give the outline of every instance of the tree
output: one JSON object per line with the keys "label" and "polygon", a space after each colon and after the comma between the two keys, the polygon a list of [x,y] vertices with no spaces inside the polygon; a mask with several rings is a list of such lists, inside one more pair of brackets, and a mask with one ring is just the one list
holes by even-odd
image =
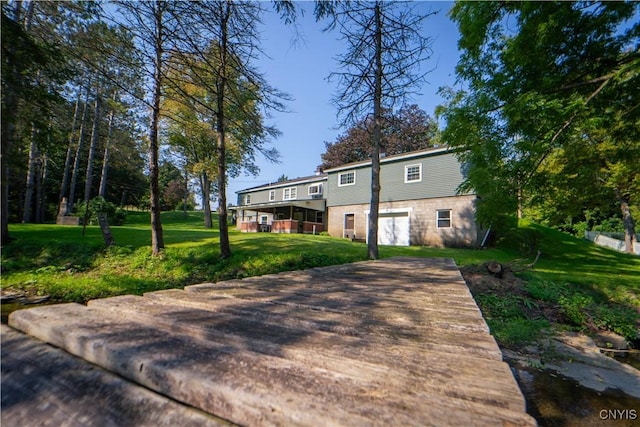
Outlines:
{"label": "tree", "polygon": [[152,255],[159,255],[164,248],[164,241],[161,220],[160,189],[158,180],[159,172],[159,129],[161,113],[160,109],[166,53],[171,47],[171,41],[173,37],[173,26],[169,25],[175,17],[173,3],[165,1],[148,1],[134,2],[122,1],[117,3],[122,16],[127,22],[128,28],[137,40],[143,63],[148,67],[151,84],[150,88],[151,98],[148,103],[150,114],[148,137],[149,194],[151,218]]}
{"label": "tree", "polygon": [[[166,91],[165,108],[169,123],[169,144],[177,150],[198,178],[201,190],[206,229],[212,227],[210,200],[212,193],[219,195],[219,169],[218,148],[212,143],[217,137],[215,126],[217,122],[216,113],[217,109],[216,76],[210,65],[215,62],[217,46],[213,44],[208,51],[206,62],[182,54],[171,61],[170,84]],[[225,100],[223,106],[226,111],[228,124],[226,131],[226,176],[236,177],[242,169],[256,175],[258,169],[254,161],[254,152],[259,149],[268,159],[276,160],[278,155],[277,150],[265,148],[265,144],[268,138],[277,134],[276,130],[265,125],[258,103],[259,89],[237,73],[242,65],[234,65],[229,67],[227,83],[234,100]],[[230,57],[228,62],[237,64],[237,58]]]}
{"label": "tree", "polygon": [[[215,132],[218,164],[217,181],[219,194],[220,236],[221,257],[225,258],[230,256],[226,214],[227,138],[237,136],[227,133],[228,119],[227,108],[240,108],[246,103],[230,83],[233,75],[238,75],[252,87],[259,88],[258,95],[253,101],[259,105],[262,115],[266,113],[265,107],[281,108],[281,103],[276,99],[278,95],[249,64],[259,53],[256,23],[260,22],[261,4],[252,2],[236,3],[221,1],[179,2],[119,2],[123,15],[139,42],[140,50],[151,73],[151,99],[149,103],[151,114],[149,138],[149,166],[152,219],[152,250],[155,255],[163,248],[159,203],[160,194],[157,179],[159,144],[159,129],[163,112],[161,102],[166,87],[179,88],[169,75],[169,60],[179,58],[193,70],[200,68],[194,75],[202,76],[199,83],[212,84],[210,93],[215,94],[213,116],[215,120],[210,123]],[[255,133],[243,131],[242,138],[236,139],[251,148],[256,140]],[[206,73],[202,75],[202,66],[198,65],[198,61],[204,64]],[[207,80],[206,76],[214,76],[213,81]]]}
{"label": "tree", "polygon": [[[228,232],[226,197],[226,183],[228,176],[239,172],[242,168],[255,171],[253,160],[256,152],[260,152],[270,159],[275,160],[278,152],[264,148],[264,144],[269,138],[279,135],[275,127],[264,125],[270,110],[285,110],[282,101],[288,97],[270,86],[252,64],[260,52],[258,26],[263,10],[262,4],[253,2],[238,3],[221,1],[206,1],[193,4],[198,13],[191,14],[191,20],[183,21],[194,34],[172,53],[181,60],[177,63],[189,64],[190,80],[204,90],[205,100],[197,100],[198,105],[209,111],[206,120],[215,136],[216,186],[219,204],[220,258],[228,258],[231,254]],[[179,86],[170,81],[174,89],[180,90]],[[201,19],[206,15],[208,19]]]}
{"label": "tree", "polygon": [[[386,155],[393,155],[433,147],[436,137],[437,123],[416,105],[404,106],[395,114],[386,112],[383,117],[381,148]],[[371,158],[371,137],[373,122],[364,120],[347,130],[346,134],[339,136],[334,143],[325,142],[326,151],[322,155],[322,167],[326,169],[339,166],[346,163],[367,160]]]}
{"label": "tree", "polygon": [[[25,172],[28,190],[24,194],[26,203],[14,204],[24,207],[22,218],[31,220],[33,187],[40,182],[48,163],[40,160],[48,157],[40,149],[38,143],[54,142],[50,137],[50,132],[54,130],[52,112],[56,104],[61,103],[62,86],[69,75],[70,70],[66,61],[65,37],[91,18],[94,9],[92,4],[75,2],[2,2],[2,193],[2,244],[8,242],[9,198],[16,191],[20,195],[25,186],[23,181],[20,186],[10,185],[11,177],[26,164]],[[21,144],[28,140],[31,154],[24,164],[21,160]],[[42,205],[41,197],[36,197],[36,204]],[[41,194],[43,189],[38,185]],[[61,25],[65,20],[67,25]]]}
{"label": "tree", "polygon": [[[459,148],[461,159],[470,167],[465,187],[479,193],[478,216],[488,226],[495,218],[506,217],[545,197],[545,188],[535,186],[552,174],[566,174],[579,166],[570,161],[565,167],[550,167],[553,161],[573,153],[574,158],[589,158],[592,164],[598,164],[600,178],[591,182],[559,179],[550,180],[556,185],[572,182],[583,187],[577,190],[585,195],[594,193],[594,185],[600,189],[610,187],[618,200],[625,222],[627,241],[631,243],[635,234],[629,206],[637,181],[637,171],[627,165],[640,163],[637,148],[630,148],[629,141],[638,140],[638,101],[636,88],[640,86],[639,23],[634,18],[640,8],[638,3],[548,3],[531,2],[527,3],[456,3],[451,13],[461,32],[460,47],[464,50],[456,72],[469,83],[468,93],[448,93],[448,107],[441,110],[448,124],[442,138],[451,145]],[[579,155],[575,156],[577,147],[581,147]]]}
{"label": "tree", "polygon": [[316,14],[330,17],[329,29],[337,27],[347,46],[347,52],[338,57],[339,69],[329,77],[337,79],[340,90],[334,99],[343,126],[349,128],[363,121],[371,123],[370,139],[372,168],[368,242],[368,255],[370,259],[378,259],[378,245],[377,241],[380,186],[380,154],[383,142],[384,110],[393,111],[395,106],[400,105],[424,83],[426,73],[419,67],[430,55],[430,39],[424,36],[421,28],[424,20],[433,13],[420,14],[412,6],[389,2],[377,1],[340,3],[325,11],[316,10]]}

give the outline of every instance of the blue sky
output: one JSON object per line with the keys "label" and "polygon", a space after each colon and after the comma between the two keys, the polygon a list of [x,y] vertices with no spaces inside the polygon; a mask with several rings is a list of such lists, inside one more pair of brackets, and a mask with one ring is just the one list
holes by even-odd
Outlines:
{"label": "blue sky", "polygon": [[[337,32],[322,32],[323,23],[316,23],[312,15],[313,2],[300,3],[306,10],[304,17],[299,18],[298,26],[303,38],[303,43],[294,44],[294,30],[283,24],[275,14],[269,14],[265,19],[262,35],[263,49],[270,58],[256,64],[271,85],[292,96],[294,100],[288,103],[289,113],[275,113],[271,121],[283,134],[272,142],[281,155],[279,164],[272,164],[260,157],[256,159],[261,171],[256,177],[242,175],[229,181],[227,192],[228,203],[236,203],[236,191],[274,181],[283,174],[291,178],[312,175],[320,163],[325,141],[332,142],[346,130],[337,128],[336,108],[331,102],[332,95],[338,90],[336,83],[326,80],[330,73],[337,68],[336,56],[344,52],[345,46],[339,41]],[[454,69],[459,57],[457,48],[458,30],[446,15],[453,3],[447,2],[419,2],[417,6],[419,11],[439,11],[436,15],[429,17],[424,23],[423,33],[432,38],[433,55],[424,64],[425,69],[434,69],[427,76],[428,83],[420,89],[421,94],[412,100],[429,114],[433,116],[434,108],[443,101],[436,93],[441,86],[453,86],[455,82]]]}

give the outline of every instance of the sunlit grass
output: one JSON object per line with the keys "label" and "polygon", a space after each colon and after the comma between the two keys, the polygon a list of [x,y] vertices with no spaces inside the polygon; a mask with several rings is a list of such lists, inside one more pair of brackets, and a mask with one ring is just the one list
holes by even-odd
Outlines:
{"label": "sunlit grass", "polygon": [[[118,246],[105,249],[99,228],[95,226],[86,226],[84,238],[82,227],[23,224],[10,224],[10,232],[15,241],[3,248],[1,285],[36,295],[50,295],[55,301],[84,302],[90,299],[125,294],[139,294],[155,290],[183,287],[195,283],[216,281],[365,260],[367,255],[366,245],[344,239],[321,236],[292,234],[242,233],[230,228],[232,258],[220,260],[217,222],[212,229],[204,229],[202,213],[168,212],[161,214],[166,247],[160,256],[152,257],[149,213],[129,212],[125,225],[111,228]],[[517,235],[490,249],[467,249],[412,247],[380,247],[380,257],[404,256],[453,258],[459,266],[480,264],[492,260],[504,263],[530,264],[539,248],[541,255],[534,267],[521,274],[527,283],[538,284],[531,288],[543,298],[554,294],[555,303],[563,303],[566,311],[578,313],[585,301],[594,303],[588,308],[599,322],[628,330],[628,323],[618,326],[618,320],[628,315],[630,307],[640,307],[640,258],[610,250],[545,227],[523,222]],[[494,311],[489,320],[499,340],[509,344],[544,327],[545,323],[535,319],[527,319],[520,315],[510,318],[494,308],[504,306],[504,302],[485,296],[479,303]],[[529,304],[538,299],[532,296]]]}

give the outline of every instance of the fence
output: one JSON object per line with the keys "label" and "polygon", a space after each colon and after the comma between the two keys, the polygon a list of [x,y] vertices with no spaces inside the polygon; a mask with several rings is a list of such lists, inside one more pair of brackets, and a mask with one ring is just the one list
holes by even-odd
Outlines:
{"label": "fence", "polygon": [[[621,252],[626,252],[626,246],[624,240],[620,240],[613,237],[607,233],[596,232],[590,231],[585,231],[585,238],[591,241],[600,246],[608,247]],[[634,246],[633,251],[636,255],[640,255],[640,244],[638,240],[638,236],[636,236],[636,242],[634,242]],[[611,233],[617,237],[621,234]]]}

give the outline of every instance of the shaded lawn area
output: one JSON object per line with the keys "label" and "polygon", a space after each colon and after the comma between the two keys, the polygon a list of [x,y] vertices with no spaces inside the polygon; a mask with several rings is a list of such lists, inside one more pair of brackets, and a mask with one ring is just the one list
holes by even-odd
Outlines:
{"label": "shaded lawn area", "polygon": [[[332,237],[294,234],[244,233],[230,229],[232,257],[226,260],[219,260],[217,223],[211,230],[204,229],[202,212],[189,212],[185,219],[182,212],[166,212],[162,214],[163,228],[166,248],[160,257],[151,256],[149,213],[129,212],[125,226],[111,227],[118,246],[105,249],[98,226],[88,226],[84,238],[81,227],[23,224],[10,224],[10,234],[15,240],[2,250],[2,288],[22,292],[28,295],[50,295],[53,300],[65,302],[85,302],[91,299],[124,294],[135,294],[205,282],[209,282],[366,260],[366,245]],[[532,261],[538,248],[542,253],[534,268],[517,274],[522,281],[519,297],[515,298],[490,291],[476,297],[487,317],[490,327],[497,332],[513,330],[517,333],[534,326],[538,331],[545,326],[544,319],[533,318],[528,314],[532,305],[545,303],[559,307],[559,313],[565,313],[564,322],[580,329],[598,322],[604,328],[615,329],[623,316],[625,331],[633,326],[634,319],[628,315],[640,306],[640,257],[619,253],[545,227],[524,222],[516,235],[489,249],[469,249],[410,247],[380,247],[380,257],[404,256],[453,258],[460,267],[479,265],[491,260],[512,265],[514,271]],[[584,319],[579,316],[581,310],[590,314]],[[578,312],[578,318],[571,319],[569,314]],[[601,321],[597,316],[614,318]]]}

